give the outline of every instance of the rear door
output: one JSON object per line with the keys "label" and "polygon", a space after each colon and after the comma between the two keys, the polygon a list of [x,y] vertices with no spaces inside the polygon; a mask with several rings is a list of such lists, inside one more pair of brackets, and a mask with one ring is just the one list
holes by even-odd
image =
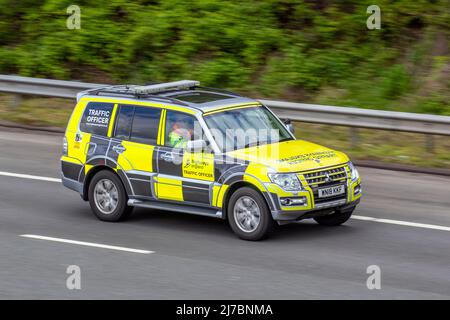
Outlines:
{"label": "rear door", "polygon": [[110,148],[110,154],[117,159],[119,174],[124,175],[131,185],[132,190],[129,190],[129,194],[137,197],[148,198],[154,198],[153,185],[153,178],[156,174],[155,147],[157,143],[159,127],[162,111],[160,108],[143,106],[123,105],[119,105],[116,121],[114,133]]}
{"label": "rear door", "polygon": [[158,173],[156,187],[156,191],[158,199],[165,200],[170,200],[198,205],[210,206],[211,202],[210,198],[212,187],[214,180],[214,156],[203,152],[195,153],[191,153],[186,150],[186,143],[190,140],[201,139],[203,136],[201,128],[195,116],[177,111],[171,110],[166,110],[166,114],[163,122],[162,135],[159,146],[157,159],[158,165]]}

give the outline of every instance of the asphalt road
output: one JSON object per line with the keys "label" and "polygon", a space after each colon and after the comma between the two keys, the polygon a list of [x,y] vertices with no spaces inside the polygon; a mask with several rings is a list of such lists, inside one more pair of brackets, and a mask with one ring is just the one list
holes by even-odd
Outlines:
{"label": "asphalt road", "polygon": [[[437,176],[361,168],[365,196],[354,215],[389,220],[367,221],[353,218],[344,226],[328,228],[309,222],[283,226],[268,240],[260,242],[248,242],[237,239],[224,221],[190,215],[138,209],[129,221],[121,223],[107,223],[98,221],[77,194],[64,188],[60,183],[0,175],[0,299],[7,299],[128,299],[336,299],[450,299],[450,229],[431,229],[424,224],[450,227],[450,178]],[[59,154],[61,137],[34,133],[0,132],[0,171],[14,173],[59,178]],[[129,252],[21,237],[24,233],[154,251],[149,254]],[[66,286],[68,265],[78,265],[81,271],[81,290],[69,290]],[[371,265],[378,265],[381,271],[381,290],[368,290],[366,268]],[[404,222],[421,223],[411,227]]]}

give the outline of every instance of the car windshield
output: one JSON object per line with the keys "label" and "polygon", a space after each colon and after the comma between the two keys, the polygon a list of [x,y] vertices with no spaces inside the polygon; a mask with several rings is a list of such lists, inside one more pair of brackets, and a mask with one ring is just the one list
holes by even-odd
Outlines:
{"label": "car windshield", "polygon": [[223,153],[230,151],[259,145],[284,141],[293,139],[284,124],[277,119],[266,107],[260,106],[254,107],[245,107],[217,112],[204,116],[205,121],[209,128],[217,144]]}

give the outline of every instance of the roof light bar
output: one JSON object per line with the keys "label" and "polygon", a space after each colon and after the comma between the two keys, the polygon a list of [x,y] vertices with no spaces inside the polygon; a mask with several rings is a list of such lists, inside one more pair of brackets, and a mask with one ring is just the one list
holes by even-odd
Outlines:
{"label": "roof light bar", "polygon": [[132,89],[134,90],[136,94],[151,94],[165,91],[170,90],[178,90],[187,89],[201,85],[199,81],[189,80],[182,80],[180,81],[171,82],[144,86],[136,86]]}

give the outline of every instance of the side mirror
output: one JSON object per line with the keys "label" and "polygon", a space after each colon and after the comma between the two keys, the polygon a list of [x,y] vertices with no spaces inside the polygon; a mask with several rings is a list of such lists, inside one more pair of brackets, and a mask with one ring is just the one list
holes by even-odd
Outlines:
{"label": "side mirror", "polygon": [[282,120],[286,128],[294,135],[295,135],[295,128],[291,121],[292,120],[286,119],[284,119]]}
{"label": "side mirror", "polygon": [[191,140],[187,142],[186,149],[189,152],[193,153],[198,152],[202,152],[207,150],[207,146],[208,146],[207,142],[204,140]]}

